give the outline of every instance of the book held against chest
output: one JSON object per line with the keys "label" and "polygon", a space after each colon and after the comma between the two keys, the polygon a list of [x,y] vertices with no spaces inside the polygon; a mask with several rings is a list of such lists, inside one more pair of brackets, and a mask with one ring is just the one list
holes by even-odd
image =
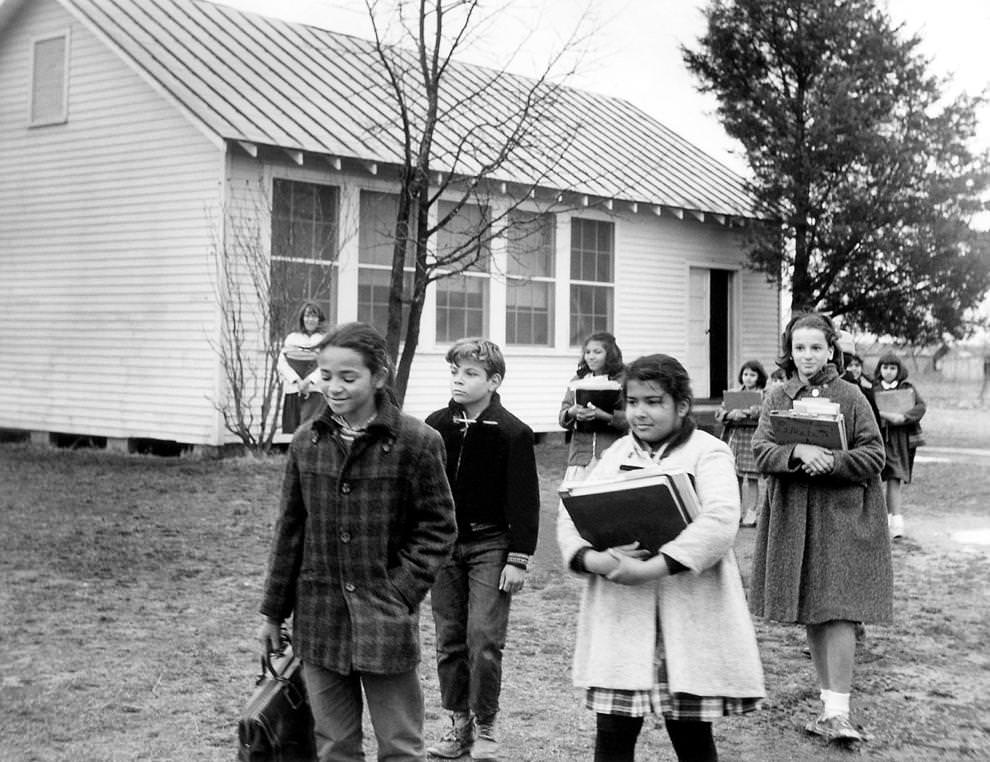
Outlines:
{"label": "book held against chest", "polygon": [[723,405],[726,411],[735,410],[747,410],[754,406],[761,406],[763,397],[762,392],[758,391],[742,390],[725,390],[723,393]]}
{"label": "book held against chest", "polygon": [[[574,393],[576,404],[583,407],[591,405],[607,412],[612,412],[618,403],[621,395],[621,385],[617,382],[602,376],[587,376],[571,383],[571,388]],[[579,431],[592,431],[607,428],[607,424],[591,421],[577,421],[574,428]]]}
{"label": "book held against chest", "polygon": [[778,410],[770,412],[770,420],[776,444],[814,444],[828,449],[843,450],[848,449],[844,417],[841,413],[810,413],[793,410]]}
{"label": "book held against chest", "polygon": [[915,395],[913,389],[907,388],[902,389],[884,390],[881,389],[874,392],[874,397],[878,411],[882,413],[886,413],[903,414],[915,406]]}
{"label": "book held against chest", "polygon": [[564,506],[581,536],[597,550],[638,542],[640,547],[655,555],[661,546],[673,539],[699,514],[701,506],[689,475],[683,472],[662,473],[649,469],[636,469],[607,480],[561,485],[559,493]]}

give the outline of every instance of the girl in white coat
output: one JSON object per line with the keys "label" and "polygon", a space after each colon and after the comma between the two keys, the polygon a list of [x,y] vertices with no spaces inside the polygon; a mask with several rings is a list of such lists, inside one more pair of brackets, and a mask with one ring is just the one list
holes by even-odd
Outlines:
{"label": "girl in white coat", "polygon": [[628,366],[624,385],[626,412],[630,433],[609,447],[587,480],[609,478],[628,468],[656,468],[665,472],[686,471],[694,477],[702,511],[682,533],[651,558],[633,545],[596,551],[580,535],[562,505],[558,512],[557,537],[565,565],[587,579],[579,615],[573,669],[574,685],[586,688],[586,705],[597,713],[595,762],[633,761],[636,742],[646,713],[662,716],[679,761],[717,760],[711,725],[714,718],[755,710],[765,694],[761,663],[733,549],[740,513],[740,500],[731,452],[725,443],[697,428],[691,415],[692,394],[687,372],[675,358],[659,354],[640,358]]}

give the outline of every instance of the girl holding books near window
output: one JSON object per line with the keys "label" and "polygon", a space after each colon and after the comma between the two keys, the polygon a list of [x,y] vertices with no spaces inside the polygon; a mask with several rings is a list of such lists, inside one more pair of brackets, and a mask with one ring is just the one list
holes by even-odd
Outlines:
{"label": "girl holding books near window", "polygon": [[[917,447],[923,443],[920,422],[926,411],[926,404],[912,384],[906,381],[909,372],[895,353],[887,352],[881,356],[878,362],[876,375],[878,380],[873,389],[874,398],[877,402],[887,459],[880,478],[885,482],[889,533],[894,540],[903,536],[904,526],[902,503],[902,484],[911,482],[914,461]],[[883,406],[884,393],[909,389],[910,403],[893,405],[885,410]]]}
{"label": "girl holding books near window", "polygon": [[277,368],[283,383],[282,433],[292,435],[301,422],[313,416],[319,411],[323,396],[317,392],[318,371],[316,346],[323,340],[326,329],[326,317],[319,305],[311,301],[305,301],[297,313],[295,329],[286,336],[277,363]]}
{"label": "girl holding books near window", "polygon": [[624,368],[621,351],[611,333],[600,332],[592,334],[585,340],[575,376],[570,380],[560,408],[559,424],[571,433],[565,481],[578,481],[596,463],[602,452],[626,432],[627,428],[621,398],[621,384]]}
{"label": "girl holding books near window", "polygon": [[[763,489],[762,479],[752,454],[752,435],[760,418],[761,402],[745,407],[728,408],[724,399],[722,404],[715,412],[715,419],[723,425],[723,437],[728,443],[735,459],[735,468],[740,490],[743,514],[741,525],[748,527],[755,526]],[[738,375],[739,386],[735,391],[762,393],[767,383],[767,372],[758,360],[748,360],[742,366]]]}
{"label": "girl holding books near window", "polygon": [[[889,623],[892,618],[892,567],[880,474],[885,458],[880,432],[867,399],[856,386],[839,378],[842,362],[835,329],[829,317],[812,313],[792,317],[783,334],[778,364],[789,375],[784,384],[768,391],[753,441],[756,464],[768,479],[768,501],[758,523],[749,602],[754,614],[774,621],[804,625],[824,707],[820,715],[805,725],[807,732],[831,741],[850,742],[863,738],[850,719],[850,699],[856,644],[856,622]],[[777,444],[770,411],[792,409],[798,399],[822,399],[838,405],[847,438],[847,449],[830,449],[811,443]]]}
{"label": "girl holding books near window", "polygon": [[725,443],[697,427],[691,413],[693,397],[687,372],[677,359],[659,354],[639,358],[627,367],[624,385],[625,414],[631,431],[607,449],[584,483],[610,479],[629,469],[648,468],[666,472],[687,472],[696,484],[701,511],[683,531],[651,557],[633,545],[596,550],[581,536],[563,505],[558,509],[557,537],[564,563],[586,581],[579,612],[573,666],[573,684],[586,690],[586,706],[596,713],[595,761],[630,762],[646,715],[662,716],[678,760],[700,762],[718,759],[710,723],[718,717],[756,710],[764,694],[763,675],[755,636],[733,550],[739,519],[739,495],[731,452]]}

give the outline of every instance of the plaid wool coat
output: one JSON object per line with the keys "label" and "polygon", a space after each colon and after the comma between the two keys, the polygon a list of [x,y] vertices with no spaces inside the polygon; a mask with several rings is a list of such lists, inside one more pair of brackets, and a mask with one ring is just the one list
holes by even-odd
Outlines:
{"label": "plaid wool coat", "polygon": [[419,606],[452,549],[456,536],[453,501],[444,469],[444,447],[437,432],[382,399],[377,417],[348,450],[328,412],[296,431],[289,452],[261,614],[279,621],[293,614],[293,648],[303,661],[345,674],[354,671],[391,675],[413,669],[420,659]]}

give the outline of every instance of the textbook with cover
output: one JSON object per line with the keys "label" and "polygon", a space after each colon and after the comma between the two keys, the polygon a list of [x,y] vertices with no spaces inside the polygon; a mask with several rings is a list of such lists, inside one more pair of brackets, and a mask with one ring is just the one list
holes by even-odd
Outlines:
{"label": "textbook with cover", "polygon": [[[574,392],[576,405],[587,406],[589,403],[602,410],[610,412],[614,409],[621,396],[621,385],[616,381],[603,376],[586,376],[571,383],[570,387]],[[596,429],[595,422],[590,421],[586,422],[576,421],[575,428],[579,431],[592,431]]]}
{"label": "textbook with cover", "polygon": [[770,420],[777,444],[813,444],[830,449],[843,450],[848,449],[847,438],[843,414],[839,410],[839,405],[823,398],[805,398],[794,401],[793,409],[771,411]]}
{"label": "textbook with cover", "polygon": [[882,413],[891,413],[904,414],[916,405],[914,390],[910,388],[904,388],[902,389],[884,390],[880,389],[874,392],[874,396],[877,408]]}
{"label": "textbook with cover", "polygon": [[700,503],[689,475],[683,472],[663,473],[648,469],[637,469],[607,480],[560,485],[559,495],[579,534],[597,550],[638,542],[640,546],[654,555],[661,546],[675,538],[700,511]]}
{"label": "textbook with cover", "polygon": [[726,411],[739,409],[743,410],[747,410],[754,406],[761,406],[763,397],[762,392],[758,391],[744,390],[725,390],[723,393],[723,405]]}

